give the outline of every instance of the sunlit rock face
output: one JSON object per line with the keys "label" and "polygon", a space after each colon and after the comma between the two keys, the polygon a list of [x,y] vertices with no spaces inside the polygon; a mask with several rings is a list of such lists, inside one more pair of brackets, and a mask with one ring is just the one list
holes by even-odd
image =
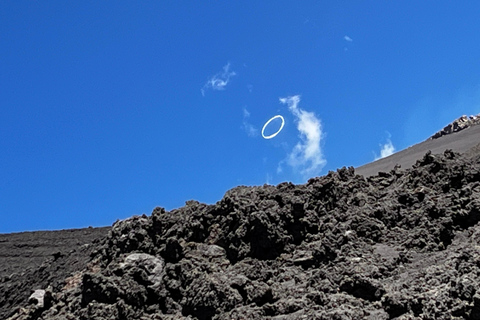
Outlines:
{"label": "sunlit rock face", "polygon": [[446,126],[441,130],[433,135],[430,139],[436,139],[445,135],[461,131],[471,126],[476,125],[480,123],[480,114],[476,115],[474,115],[468,116],[464,115]]}

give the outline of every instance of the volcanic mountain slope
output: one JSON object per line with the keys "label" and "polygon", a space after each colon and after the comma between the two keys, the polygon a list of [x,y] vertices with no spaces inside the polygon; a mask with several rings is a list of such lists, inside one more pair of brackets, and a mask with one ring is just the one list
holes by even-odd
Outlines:
{"label": "volcanic mountain slope", "polygon": [[0,319],[5,319],[15,306],[26,304],[32,290],[38,288],[45,288],[51,285],[55,287],[61,285],[66,277],[72,273],[81,270],[86,267],[90,256],[101,239],[107,235],[111,227],[91,228],[50,231],[27,232],[8,234],[0,234]]}
{"label": "volcanic mountain slope", "polygon": [[[466,118],[466,115],[459,118],[434,135],[440,137],[426,139],[427,140],[401,151],[397,152],[392,155],[356,168],[356,173],[366,176],[376,175],[380,172],[388,172],[399,164],[402,169],[411,168],[419,158],[420,160],[429,149],[433,154],[442,153],[448,148],[456,152],[463,153],[472,151],[476,152],[475,146],[479,144],[480,140],[480,115],[469,117],[473,120],[462,122],[460,120]],[[460,121],[461,125],[458,124]],[[447,130],[449,128],[452,130]]]}
{"label": "volcanic mountain slope", "polygon": [[443,155],[427,154],[410,169],[405,171],[395,170],[367,178],[355,174],[353,168],[344,168],[322,177],[312,179],[302,186],[284,183],[277,186],[239,187],[232,189],[216,205],[206,205],[190,200],[186,206],[169,212],[157,207],[150,216],[138,216],[115,223],[104,241],[98,246],[86,268],[73,274],[62,282],[41,289],[30,305],[10,310],[9,319],[309,319],[480,319],[480,263],[480,228],[477,224],[480,219],[480,156],[466,157],[447,150]]}
{"label": "volcanic mountain slope", "polygon": [[[373,175],[358,175],[353,168],[344,168],[310,180],[304,185],[283,183],[276,186],[238,187],[228,191],[217,204],[209,205],[189,200],[184,207],[169,212],[157,207],[150,216],[136,216],[91,234],[90,242],[83,238],[69,251],[48,252],[51,257],[38,267],[5,275],[13,269],[6,267],[0,280],[0,319],[326,319],[480,319],[480,246],[480,145],[471,146],[475,139],[475,127],[433,140],[440,143],[470,132],[459,141],[465,147],[461,154],[448,150],[441,154],[425,153],[412,167],[404,166]],[[6,235],[0,249],[12,238]],[[392,157],[402,160],[400,152]]]}

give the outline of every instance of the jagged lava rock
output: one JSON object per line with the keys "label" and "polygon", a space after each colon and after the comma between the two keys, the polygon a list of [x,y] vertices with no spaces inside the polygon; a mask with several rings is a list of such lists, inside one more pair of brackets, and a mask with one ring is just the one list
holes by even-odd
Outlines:
{"label": "jagged lava rock", "polygon": [[98,246],[87,267],[64,282],[69,285],[52,292],[51,304],[43,307],[28,305],[14,312],[11,319],[313,319],[480,319],[480,263],[480,226],[480,161],[478,157],[466,157],[450,151],[440,155],[428,153],[410,169],[402,171],[398,168],[367,178],[355,174],[354,168],[343,168],[299,185],[288,183],[250,187],[241,186],[228,191],[218,203],[212,206],[189,200],[184,207],[169,212],[157,207],[150,216],[137,216],[115,223],[104,241]]}
{"label": "jagged lava rock", "polygon": [[476,115],[474,115],[468,116],[464,115],[454,121],[446,126],[441,130],[436,133],[432,136],[431,135],[430,139],[436,139],[442,137],[442,136],[458,132],[474,125],[476,125],[480,123],[480,114]]}

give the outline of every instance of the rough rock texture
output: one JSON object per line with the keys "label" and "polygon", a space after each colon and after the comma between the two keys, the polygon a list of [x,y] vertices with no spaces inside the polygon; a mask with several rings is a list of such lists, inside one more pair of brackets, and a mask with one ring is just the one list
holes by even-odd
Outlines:
{"label": "rough rock texture", "polygon": [[436,139],[449,134],[463,130],[474,125],[476,125],[480,123],[480,113],[479,115],[473,116],[468,116],[464,115],[451,123],[438,132],[433,135],[430,139]]}
{"label": "rough rock texture", "polygon": [[106,237],[110,228],[86,228],[84,229],[74,229],[55,231],[43,231],[8,234],[0,234],[0,319],[6,319],[18,306],[25,305],[29,300],[30,295],[36,290],[43,290],[50,286],[57,291],[63,287],[65,278],[74,272],[83,270],[89,261],[91,255],[102,238]]}
{"label": "rough rock texture", "polygon": [[427,154],[410,169],[402,172],[398,169],[367,178],[355,174],[353,168],[343,168],[322,177],[312,179],[302,186],[284,182],[276,186],[238,187],[231,190],[214,206],[189,200],[184,207],[169,212],[157,207],[150,216],[137,216],[115,223],[104,241],[98,245],[86,267],[64,279],[61,286],[45,283],[44,292],[45,301],[43,307],[34,301],[9,310],[9,319],[307,319],[480,319],[480,225],[480,158],[477,153],[467,157],[447,150],[443,155]]}

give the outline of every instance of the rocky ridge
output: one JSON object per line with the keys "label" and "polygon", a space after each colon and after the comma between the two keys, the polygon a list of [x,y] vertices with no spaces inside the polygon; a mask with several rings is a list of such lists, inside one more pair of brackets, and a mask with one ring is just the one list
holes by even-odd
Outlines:
{"label": "rocky ridge", "polygon": [[[48,283],[29,299],[30,303],[8,310],[9,320],[30,319],[287,319],[480,319],[480,246],[480,159],[477,153],[466,157],[448,150],[442,155],[428,153],[410,169],[404,171],[399,168],[367,178],[355,174],[354,168],[344,168],[310,180],[304,185],[283,183],[276,186],[238,187],[228,191],[218,203],[212,206],[189,200],[184,207],[169,212],[157,207],[150,216],[137,216],[115,223],[104,240],[96,246],[86,267],[57,282]],[[1,285],[5,285],[13,279],[3,279]],[[52,260],[45,268],[56,266]]]}
{"label": "rocky ridge", "polygon": [[461,131],[474,125],[476,125],[480,123],[480,114],[476,115],[474,115],[468,116],[464,115],[446,126],[441,130],[437,132],[432,136],[431,135],[430,139],[436,139],[449,134]]}

